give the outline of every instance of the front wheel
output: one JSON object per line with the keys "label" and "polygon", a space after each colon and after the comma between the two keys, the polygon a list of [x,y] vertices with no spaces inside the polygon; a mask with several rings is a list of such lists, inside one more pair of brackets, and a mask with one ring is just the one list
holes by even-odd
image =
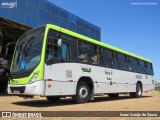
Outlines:
{"label": "front wheel", "polygon": [[137,84],[136,88],[136,92],[130,93],[129,93],[131,98],[138,98],[142,96],[142,88],[140,84]]}
{"label": "front wheel", "polygon": [[77,103],[79,104],[82,103],[87,103],[89,101],[91,93],[90,94],[90,89],[87,84],[86,82],[82,81],[78,83],[77,88],[76,94],[77,95],[73,96],[73,100]]}

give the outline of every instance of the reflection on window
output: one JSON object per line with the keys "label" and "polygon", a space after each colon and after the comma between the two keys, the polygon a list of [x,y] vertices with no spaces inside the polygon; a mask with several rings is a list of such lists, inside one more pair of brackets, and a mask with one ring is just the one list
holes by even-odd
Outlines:
{"label": "reflection on window", "polygon": [[98,64],[98,47],[94,45],[91,45],[91,44],[79,41],[78,42],[79,55],[78,59],[79,57],[80,62],[84,62],[94,64]]}
{"label": "reflection on window", "polygon": [[107,49],[101,48],[100,51],[99,55],[100,53],[100,64],[104,66],[111,67],[115,67],[115,61],[114,57],[115,59],[114,55],[114,51]]}
{"label": "reflection on window", "polygon": [[59,47],[57,43],[58,41],[58,35],[57,35],[58,33],[52,30],[50,30],[49,33],[47,42],[46,57],[46,61],[50,61],[54,63],[55,60],[60,61],[60,60],[67,61],[71,60],[70,55],[71,57],[70,52],[70,44],[67,42],[63,41],[64,40],[66,39],[64,38],[63,37],[62,35],[62,43],[60,48],[60,45]]}

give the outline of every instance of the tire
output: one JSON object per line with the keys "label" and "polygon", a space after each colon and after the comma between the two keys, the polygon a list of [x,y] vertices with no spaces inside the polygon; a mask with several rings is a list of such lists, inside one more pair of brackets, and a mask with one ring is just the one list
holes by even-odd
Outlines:
{"label": "tire", "polygon": [[73,96],[74,103],[75,102],[79,104],[83,103],[87,103],[89,100],[91,95],[91,91],[89,87],[86,82],[82,81],[80,82],[79,82],[77,86],[76,94],[77,95]]}
{"label": "tire", "polygon": [[109,94],[107,95],[111,98],[118,98],[119,94]]}
{"label": "tire", "polygon": [[136,92],[130,93],[129,93],[131,98],[140,98],[142,95],[142,88],[140,84],[137,84],[136,88]]}
{"label": "tire", "polygon": [[60,97],[56,96],[48,96],[46,97],[48,101],[54,102],[58,102],[60,99]]}

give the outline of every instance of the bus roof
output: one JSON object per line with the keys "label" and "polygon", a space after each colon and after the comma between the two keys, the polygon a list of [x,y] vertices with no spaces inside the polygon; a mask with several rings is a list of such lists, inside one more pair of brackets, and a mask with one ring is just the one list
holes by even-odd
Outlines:
{"label": "bus roof", "polygon": [[58,26],[50,24],[47,24],[47,27],[50,28],[54,29],[55,30],[66,34],[80,39],[87,41],[91,43],[93,43],[102,47],[108,48],[114,50],[118,52],[123,53],[130,56],[143,60],[151,63],[153,61],[151,61],[147,59],[137,55],[133,53],[129,52],[126,51],[113,46],[109,45],[105,43],[103,43],[94,39],[87,37],[77,33],[71,31],[64,28],[62,28]]}

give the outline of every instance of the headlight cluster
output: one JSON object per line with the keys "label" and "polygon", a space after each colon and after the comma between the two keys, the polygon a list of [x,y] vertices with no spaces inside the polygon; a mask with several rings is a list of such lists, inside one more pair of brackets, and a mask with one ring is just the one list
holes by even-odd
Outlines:
{"label": "headlight cluster", "polygon": [[29,84],[31,84],[35,82],[36,82],[37,78],[39,74],[39,71],[35,73],[34,74],[29,82]]}

